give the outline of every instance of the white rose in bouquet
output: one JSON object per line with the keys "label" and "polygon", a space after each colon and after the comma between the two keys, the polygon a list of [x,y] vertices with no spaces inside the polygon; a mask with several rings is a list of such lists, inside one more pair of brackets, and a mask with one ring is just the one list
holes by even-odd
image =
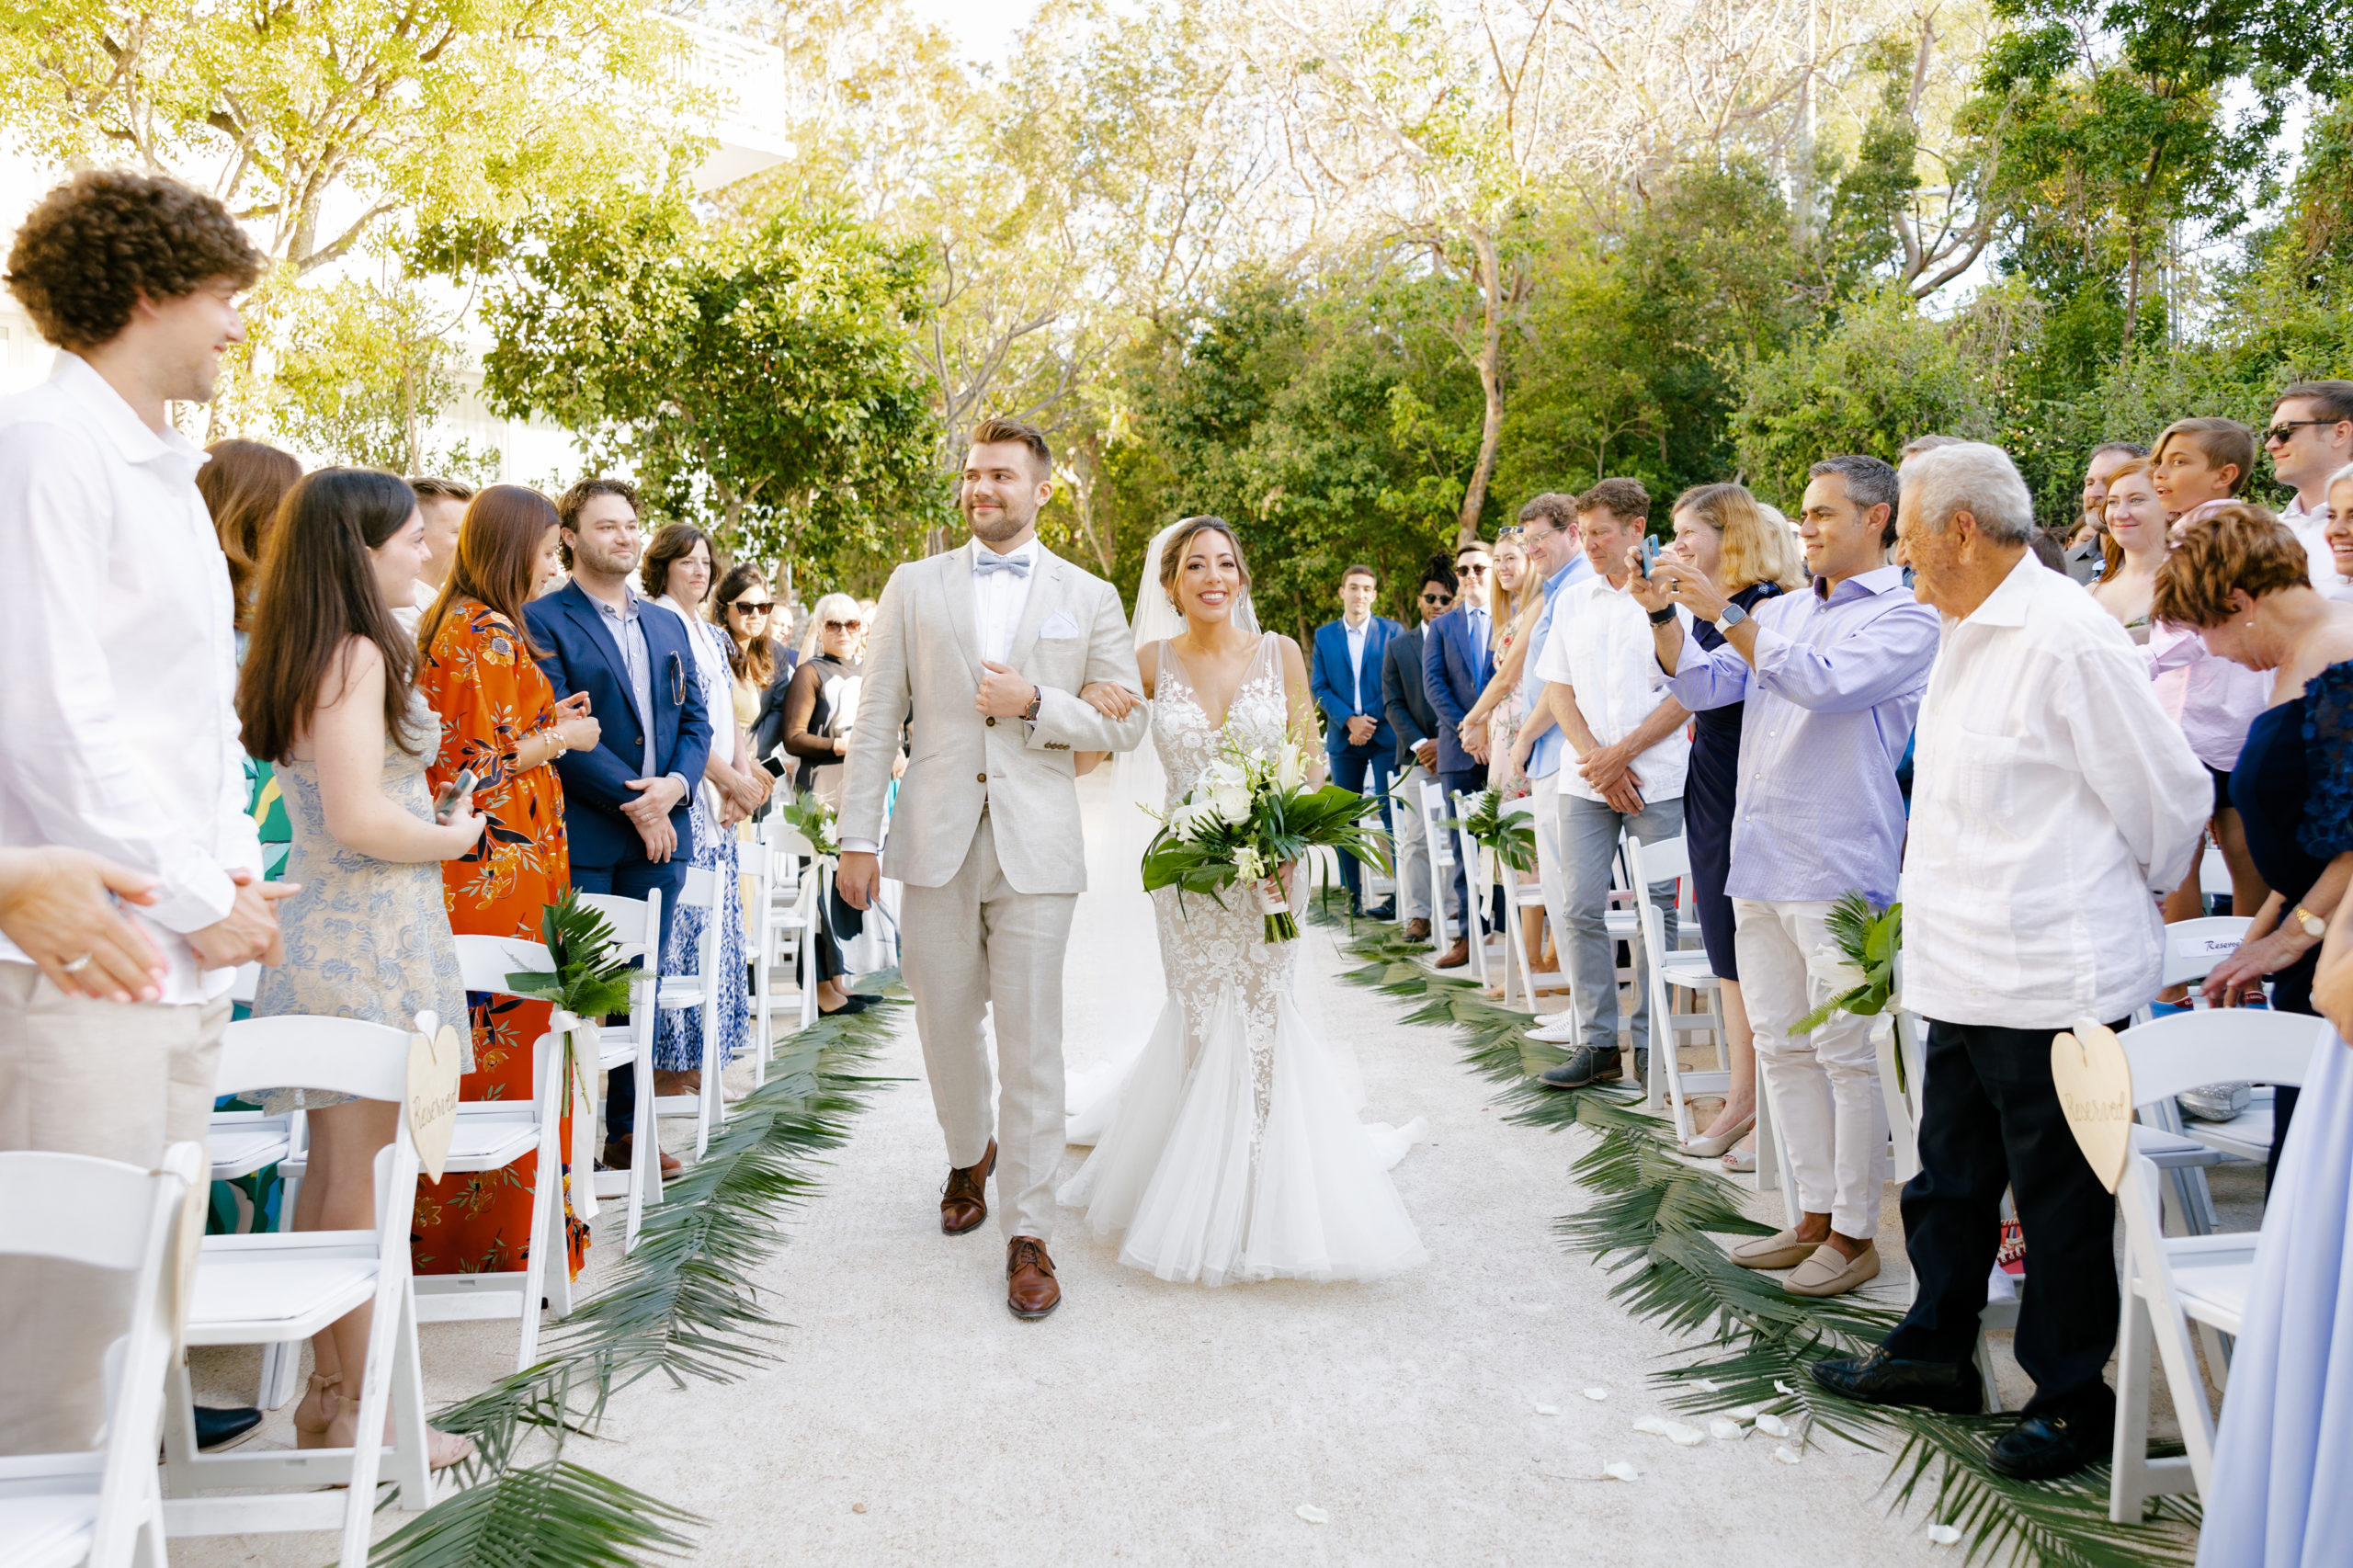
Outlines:
{"label": "white rose in bouquet", "polygon": [[1286,742],[1281,749],[1277,767],[1277,782],[1284,793],[1295,793],[1302,788],[1306,777],[1305,759],[1302,749],[1296,742]]}
{"label": "white rose in bouquet", "polygon": [[1237,875],[1243,881],[1255,881],[1265,876],[1267,869],[1260,854],[1254,846],[1245,846],[1236,850],[1234,859]]}

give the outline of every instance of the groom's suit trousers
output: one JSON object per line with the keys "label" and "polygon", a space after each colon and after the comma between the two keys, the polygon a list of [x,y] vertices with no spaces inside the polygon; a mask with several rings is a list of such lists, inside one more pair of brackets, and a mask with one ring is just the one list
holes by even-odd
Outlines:
{"label": "groom's suit trousers", "polygon": [[[999,868],[989,813],[984,811],[960,870],[941,887],[904,886],[901,916],[902,972],[915,1004],[917,1027],[938,1116],[953,1167],[967,1167],[982,1160],[994,1128],[999,1147],[995,1201],[1004,1233],[1051,1241],[1055,1212],[1054,1178],[1065,1146],[1064,1075],[1062,1051],[1063,962],[1077,894],[1017,892]],[[993,1012],[1001,1106],[992,1114],[990,1059],[983,1021]]]}

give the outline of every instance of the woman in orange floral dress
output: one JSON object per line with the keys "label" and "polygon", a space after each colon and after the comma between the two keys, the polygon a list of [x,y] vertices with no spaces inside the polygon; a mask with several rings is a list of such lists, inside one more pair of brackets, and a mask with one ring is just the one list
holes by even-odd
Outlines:
{"label": "woman in orange floral dress", "polygon": [[[463,768],[475,773],[474,804],[488,821],[483,837],[466,856],[444,863],[445,899],[453,933],[540,938],[542,909],[571,884],[562,789],[552,762],[565,750],[596,745],[599,730],[583,698],[559,702],[534,656],[521,607],[560,576],[557,512],[545,497],[525,486],[495,485],[480,492],[467,506],[450,576],[418,626],[423,659],[417,684],[442,719],[442,746],[426,773],[437,795]],[[521,1270],[529,1245],[534,1153],[498,1171],[450,1175],[438,1183],[420,1178],[413,1233],[413,1267],[419,1275]],[[548,1028],[549,1003],[469,994],[476,1067],[461,1080],[463,1100],[529,1099],[532,1092],[532,1044]],[[585,1259],[589,1228],[573,1213],[568,1165],[563,1191],[570,1274],[576,1276]],[[569,1096],[559,1148],[572,1149]]]}

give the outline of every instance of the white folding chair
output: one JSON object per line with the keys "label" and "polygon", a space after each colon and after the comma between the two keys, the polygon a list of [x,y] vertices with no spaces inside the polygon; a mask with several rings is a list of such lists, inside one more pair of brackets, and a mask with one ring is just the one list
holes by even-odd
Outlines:
{"label": "white folding chair", "polygon": [[[2240,1333],[2259,1232],[2170,1237],[2164,1233],[2158,1166],[2137,1150],[2130,1156],[2117,1194],[2126,1229],[2109,1518],[2137,1523],[2146,1498],[2209,1487],[2216,1424],[2193,1346],[2191,1324],[2222,1336]],[[2212,1080],[2217,1060],[2272,1084],[2300,1085],[2316,1049],[2334,1049],[2324,1019],[2257,1010],[2231,1009],[2176,1014],[2129,1028],[2120,1038],[2131,1068],[2132,1098],[2143,1108]],[[2153,1347],[2171,1395],[2187,1452],[2180,1457],[2152,1459],[2147,1452]],[[2209,1357],[2218,1386],[2225,1370],[2219,1358]]]}
{"label": "white folding chair", "polygon": [[821,878],[817,875],[815,849],[801,834],[779,819],[770,819],[771,837],[765,851],[770,869],[767,897],[758,906],[759,925],[754,949],[756,1082],[764,1082],[765,1067],[775,1044],[775,1017],[780,1004],[779,980],[789,979],[794,990],[799,1028],[810,1028],[817,1015],[815,949]]}
{"label": "white folding chair", "polygon": [[[157,1170],[88,1156],[42,1152],[0,1152],[0,1256],[42,1258],[131,1276],[126,1331],[103,1352],[104,1407],[100,1446],[88,1451],[0,1457],[0,1568],[125,1568],[133,1563],[164,1568],[165,1525],[153,1455],[166,1367],[170,1361],[185,1206],[203,1201],[206,1162],[201,1145],[186,1142],[167,1148]],[[42,1347],[18,1343],[10,1354],[36,1357]]]}
{"label": "white folding chair", "polygon": [[[281,1184],[278,1210],[265,1229],[282,1232],[290,1221],[301,1177],[301,1153],[305,1141],[304,1113],[300,1108],[276,1115],[256,1110],[215,1110],[210,1119],[207,1144],[212,1181],[231,1181],[278,1164]],[[294,1397],[301,1347],[273,1344],[264,1346],[256,1402],[263,1409],[278,1409]],[[260,964],[251,962],[238,968],[232,985],[231,1000],[250,1009],[257,992]]]}
{"label": "white folding chair", "polygon": [[[1489,857],[1466,824],[1450,830],[1452,853],[1465,869],[1466,906],[1461,923],[1468,938],[1469,974],[1483,986],[1489,978],[1486,949],[1490,934],[1487,913],[1490,901]],[[1480,796],[1457,791],[1452,797],[1452,821],[1466,824]]]}
{"label": "white folding chair", "polygon": [[[1653,1071],[1647,1088],[1646,1109],[1668,1108],[1680,1141],[1692,1137],[1694,1130],[1688,1099],[1694,1095],[1730,1095],[1731,1074],[1728,1038],[1722,1022],[1719,983],[1703,951],[1667,945],[1663,913],[1648,892],[1653,883],[1690,879],[1688,842],[1682,835],[1644,844],[1630,835],[1626,841],[1630,878],[1636,896],[1648,996]],[[1719,1063],[1716,1071],[1687,1072],[1681,1067],[1679,1048],[1684,1035],[1706,1034],[1715,1040]],[[1672,1010],[1672,991],[1678,987],[1707,998],[1708,1011],[1677,1014]],[[1696,934],[1696,921],[1678,921],[1678,937]]]}
{"label": "white folding chair", "polygon": [[[1540,984],[1526,956],[1525,932],[1529,911],[1533,911],[1541,929],[1550,925],[1550,914],[1538,873],[1531,871],[1524,873],[1506,873],[1508,879],[1505,906],[1504,1006],[1512,1007],[1516,997],[1522,999],[1529,1011],[1535,1011],[1540,994],[1557,994],[1568,988],[1565,961]],[[1506,819],[1525,820],[1534,828],[1535,805],[1532,797],[1523,796],[1504,803],[1503,813]]]}
{"label": "white folding chair", "polygon": [[[561,1125],[568,1087],[563,1039],[544,1033],[532,1042],[533,1094],[529,1101],[461,1101],[444,1169],[445,1177],[502,1170],[529,1153],[537,1153],[524,1268],[520,1270],[415,1276],[417,1319],[427,1323],[515,1317],[521,1323],[517,1370],[534,1365],[543,1299],[559,1320],[568,1316],[573,1303],[563,1197]],[[508,975],[551,972],[555,962],[544,945],[518,938],[462,935],[455,938],[466,991],[511,996]]]}
{"label": "white folding chair", "polygon": [[1444,786],[1433,779],[1422,782],[1419,806],[1428,854],[1431,881],[1431,924],[1434,947],[1442,954],[1455,930],[1447,913],[1452,871],[1457,862],[1453,834],[1444,826],[1448,815]]}
{"label": "white folding chair", "polygon": [[[2169,1097],[2141,1111],[2133,1131],[2133,1148],[2167,1174],[2173,1203],[2187,1232],[2195,1234],[2212,1233],[2217,1217],[2204,1169],[2235,1159],[2265,1158],[2269,1142],[2268,1109],[2257,1112],[2262,1142],[2255,1153],[2228,1149],[2189,1134],[2177,1101]],[[2160,989],[2202,982],[2215,965],[2237,949],[2253,921],[2240,916],[2207,916],[2166,925]],[[2153,1006],[2144,1006],[2131,1016],[2136,1026],[2153,1020]],[[2217,1073],[2234,1077],[2235,1069],[2226,1062],[2216,1062]],[[2205,1008],[2203,995],[2192,991],[2192,1009]],[[2226,1143],[2238,1142],[2228,1130],[2217,1133]]]}
{"label": "white folding chair", "polygon": [[722,1086],[723,1060],[718,1028],[720,918],[733,916],[722,895],[733,896],[733,889],[722,889],[718,876],[704,867],[689,867],[679,894],[679,910],[699,910],[703,916],[692,974],[660,976],[654,1004],[657,1012],[699,1012],[701,1043],[700,1090],[694,1095],[648,1096],[651,1082],[640,1087],[641,1103],[650,1106],[654,1117],[692,1118],[696,1123],[695,1158],[704,1156],[713,1127],[725,1119]]}
{"label": "white folding chair", "polygon": [[[434,1502],[410,1267],[410,1237],[419,1167],[404,1115],[374,1165],[376,1223],[372,1229],[211,1236],[204,1240],[183,1336],[187,1346],[255,1345],[308,1340],[359,1305],[373,1303],[370,1332],[360,1379],[354,1449],[198,1453],[190,1381],[184,1359],[170,1369],[172,1394],[165,1417],[165,1518],[171,1536],[341,1530],[338,1562],[358,1568],[366,1562],[380,1476],[388,1469],[403,1512],[421,1512]],[[233,1021],[223,1037],[215,1091],[226,1095],[290,1085],[402,1104],[405,1099],[410,1031],[349,1019],[300,1015]],[[439,1027],[433,1014],[418,1014],[416,1028],[430,1038]],[[393,1437],[389,1447],[373,1440],[390,1413]],[[269,1488],[226,1496],[196,1494],[234,1488]]]}
{"label": "white folding chair", "polygon": [[[2205,836],[2200,860],[2200,887],[2201,901],[2233,896],[2234,885],[2227,862],[2213,836],[2210,834]],[[2233,915],[2244,918],[2250,913],[2234,910]]]}
{"label": "white folding chair", "polygon": [[[652,998],[652,977],[658,976],[661,956],[660,891],[652,889],[642,900],[618,895],[581,893],[577,902],[602,914],[613,930],[617,961],[641,960],[631,983],[632,1001],[630,1022],[597,1028],[597,1070],[608,1074],[615,1066],[633,1065],[638,1109],[629,1170],[596,1172],[590,1184],[597,1199],[611,1197],[625,1199],[624,1255],[637,1244],[645,1206],[663,1200],[658,1126],[652,1107],[654,1082],[653,1054],[656,1016]],[[594,1126],[600,1131],[606,1122],[606,1107],[598,1103]]]}

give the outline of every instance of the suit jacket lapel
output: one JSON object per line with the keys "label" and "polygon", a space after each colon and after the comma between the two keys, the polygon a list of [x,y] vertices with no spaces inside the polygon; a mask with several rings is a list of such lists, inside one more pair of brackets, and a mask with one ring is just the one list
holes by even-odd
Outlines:
{"label": "suit jacket lapel", "polygon": [[645,715],[637,714],[632,686],[626,663],[597,605],[577,584],[567,585],[563,596],[567,612],[586,632],[606,661],[626,704],[642,725],[647,722]]}
{"label": "suit jacket lapel", "polygon": [[977,688],[982,672],[973,591],[971,579],[971,551],[974,547],[971,542],[938,558],[941,563],[934,574],[940,591],[945,614],[968,673]]}
{"label": "suit jacket lapel", "polygon": [[1006,664],[1015,670],[1020,670],[1034,645],[1045,617],[1060,605],[1063,562],[1040,544],[1033,568],[1033,577],[1022,616],[1010,644]]}

